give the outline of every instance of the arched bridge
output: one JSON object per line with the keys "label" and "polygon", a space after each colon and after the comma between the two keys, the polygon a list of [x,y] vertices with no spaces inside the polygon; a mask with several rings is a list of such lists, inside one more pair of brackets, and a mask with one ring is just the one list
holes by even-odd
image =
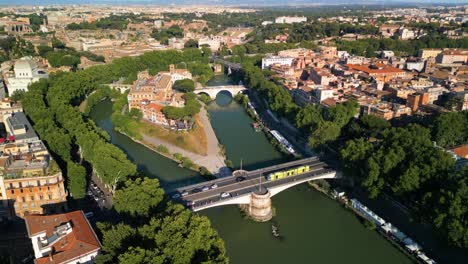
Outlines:
{"label": "arched bridge", "polygon": [[214,99],[217,95],[219,92],[226,91],[230,92],[233,96],[244,91],[248,89],[245,86],[241,85],[226,85],[222,86],[215,86],[197,87],[194,92],[197,94],[205,93],[209,95],[210,97]]}
{"label": "arched bridge", "polygon": [[[302,183],[312,180],[336,178],[336,172],[330,168],[316,157],[313,157],[251,171],[245,171],[241,174],[235,175],[184,187],[177,190],[180,194],[185,194],[180,199],[193,211],[198,211],[214,207],[233,204],[250,204],[251,200],[251,194],[265,188],[269,190],[272,197],[282,191]],[[307,166],[308,170],[305,172],[275,180],[270,181],[266,178],[270,173],[275,172],[289,171],[302,166]]]}

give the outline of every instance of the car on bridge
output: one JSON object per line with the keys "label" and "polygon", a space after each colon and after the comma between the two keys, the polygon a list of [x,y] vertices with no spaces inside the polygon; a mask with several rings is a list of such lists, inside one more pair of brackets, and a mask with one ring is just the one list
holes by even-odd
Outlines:
{"label": "car on bridge", "polygon": [[226,192],[224,192],[220,194],[221,198],[226,198],[231,197],[231,194]]}
{"label": "car on bridge", "polygon": [[216,184],[213,184],[209,187],[212,189],[214,189],[218,187],[219,186],[215,183]]}

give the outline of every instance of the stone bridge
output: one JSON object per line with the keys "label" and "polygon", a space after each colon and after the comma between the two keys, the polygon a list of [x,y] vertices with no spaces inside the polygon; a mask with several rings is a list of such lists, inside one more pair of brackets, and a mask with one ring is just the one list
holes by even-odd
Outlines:
{"label": "stone bridge", "polygon": [[229,92],[233,96],[246,90],[248,89],[245,86],[241,85],[226,85],[222,86],[215,86],[197,87],[194,91],[194,93],[199,94],[205,93],[205,94],[209,95],[212,99],[216,98],[217,94],[223,91],[225,91]]}

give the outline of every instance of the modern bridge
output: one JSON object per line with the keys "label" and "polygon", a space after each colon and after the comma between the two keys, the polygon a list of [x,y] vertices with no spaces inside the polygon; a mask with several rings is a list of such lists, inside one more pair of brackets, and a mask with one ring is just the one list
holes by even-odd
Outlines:
{"label": "modern bridge", "polygon": [[[321,161],[316,157],[311,157],[265,168],[259,169],[252,171],[236,171],[230,176],[188,186],[177,189],[180,194],[185,193],[180,199],[193,211],[199,211],[214,207],[233,204],[242,205],[252,205],[253,200],[268,193],[268,197],[260,199],[268,199],[270,208],[271,206],[270,197],[274,196],[282,191],[302,183],[312,180],[336,178],[336,172],[328,167],[327,164]],[[271,181],[267,180],[266,176],[273,172],[284,171],[296,168],[302,166],[310,166],[307,172]],[[242,181],[239,181],[239,177],[242,177]],[[225,193],[224,197],[220,196]],[[214,186],[218,187],[212,188]]]}
{"label": "modern bridge", "polygon": [[248,89],[243,85],[222,85],[220,86],[215,86],[197,87],[194,91],[194,93],[199,94],[204,93],[208,95],[212,98],[216,98],[217,94],[223,91],[227,91],[231,93],[232,96],[236,96],[235,95],[244,91]]}

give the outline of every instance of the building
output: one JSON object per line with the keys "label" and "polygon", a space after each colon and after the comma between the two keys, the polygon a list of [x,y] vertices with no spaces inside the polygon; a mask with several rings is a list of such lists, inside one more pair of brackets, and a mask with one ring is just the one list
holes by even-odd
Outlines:
{"label": "building", "polygon": [[179,70],[175,69],[171,64],[169,72],[161,72],[156,76],[150,76],[147,71],[138,74],[138,78],[130,89],[130,91],[127,97],[128,100],[129,110],[136,109],[141,111],[144,119],[159,125],[168,126],[172,125],[171,120],[169,121],[161,111],[164,106],[184,107],[185,103],[181,93],[177,93],[172,90],[173,80],[186,77],[185,69]]}
{"label": "building", "polygon": [[400,25],[387,24],[383,24],[385,25],[380,26],[379,31],[383,37],[389,38],[390,37],[394,36],[400,28]]}
{"label": "building", "polygon": [[[42,141],[40,141],[23,112],[19,111],[14,105],[9,108],[3,108],[2,113],[8,135],[3,135],[0,139],[0,198],[2,207],[9,208],[13,207],[14,209],[10,215],[16,214],[16,216],[22,217],[29,213],[36,213],[40,214],[45,212],[66,209],[65,205],[67,193],[64,188],[64,180],[61,172],[56,163],[52,160],[48,151]],[[2,105],[7,103],[2,101]]]}
{"label": "building", "polygon": [[16,20],[18,21],[10,21],[5,24],[4,29],[7,33],[12,34],[24,34],[31,33],[33,32],[30,26],[29,22],[24,21],[20,21]]}
{"label": "building", "polygon": [[315,55],[313,51],[309,49],[301,48],[296,48],[298,49],[293,49],[283,50],[278,52],[278,56],[283,57],[287,57],[298,58],[302,57],[303,58],[310,57],[314,57]]}
{"label": "building", "polygon": [[269,67],[274,64],[284,65],[288,66],[291,66],[294,60],[294,58],[292,57],[272,56],[267,56],[262,59],[262,69],[268,68]]}
{"label": "building", "polygon": [[331,46],[319,46],[320,54],[323,59],[333,59],[337,58],[337,47]]}
{"label": "building", "polygon": [[451,50],[445,50],[437,55],[436,58],[436,63],[441,64],[464,64],[468,62],[468,50],[449,49]]}
{"label": "building", "polygon": [[422,59],[423,60],[427,60],[429,58],[436,58],[438,54],[440,54],[442,51],[442,49],[420,49],[418,53],[418,57]]}
{"label": "building", "polygon": [[296,17],[298,16],[293,17],[285,16],[280,16],[282,17],[278,17],[275,19],[275,23],[280,23],[287,24],[298,23],[307,22],[307,17]]}
{"label": "building", "polygon": [[101,245],[93,229],[82,211],[69,212],[69,213],[49,215],[29,215],[25,217],[28,234],[33,246],[35,259],[35,264],[66,264],[93,263],[96,256],[100,253]]}
{"label": "building", "polygon": [[10,136],[13,136],[15,142],[22,143],[30,143],[35,142],[40,140],[36,133],[33,129],[26,116],[23,112],[18,111],[9,115],[4,115],[5,121],[5,127]]}
{"label": "building", "polygon": [[203,45],[207,45],[210,47],[211,51],[218,51],[220,48],[223,42],[223,41],[221,38],[214,36],[211,37],[204,37],[199,39],[198,42],[199,47],[202,47]]}
{"label": "building", "polygon": [[325,68],[319,68],[313,67],[315,68],[311,68],[310,73],[310,77],[312,81],[314,81],[315,84],[320,85],[326,86],[330,84],[332,82],[336,81],[336,77],[327,69]]}
{"label": "building", "polygon": [[176,69],[174,65],[172,64],[170,65],[169,66],[169,70],[168,72],[162,71],[164,72],[159,72],[160,75],[168,75],[172,78],[171,79],[173,85],[176,81],[186,79],[192,79],[192,75],[191,72],[186,69]]}
{"label": "building", "polygon": [[14,67],[14,76],[9,76],[4,80],[7,82],[7,86],[9,95],[11,95],[15,92],[20,90],[27,91],[30,84],[42,78],[48,78],[47,72],[43,69],[39,68],[36,62],[30,57],[23,57],[15,62]]}
{"label": "building", "polygon": [[348,64],[344,65],[348,70],[352,70],[354,71],[363,73],[370,77],[374,78],[379,81],[386,82],[390,81],[392,79],[397,77],[402,78],[406,77],[406,72],[400,69],[387,65],[378,63],[380,64],[366,64],[362,65]]}

